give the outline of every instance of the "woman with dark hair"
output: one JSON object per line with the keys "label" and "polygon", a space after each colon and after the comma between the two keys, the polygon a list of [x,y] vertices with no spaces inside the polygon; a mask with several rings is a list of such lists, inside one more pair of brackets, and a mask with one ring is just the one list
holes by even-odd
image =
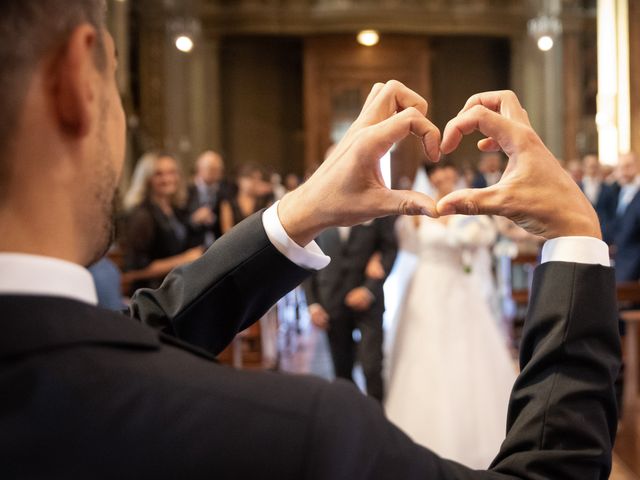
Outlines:
{"label": "woman with dark hair", "polygon": [[[261,209],[270,206],[273,202],[272,184],[268,178],[266,170],[256,164],[248,163],[242,165],[238,170],[236,179],[237,191],[235,195],[221,201],[220,206],[220,224],[223,235],[243,220]],[[278,325],[276,307],[274,306],[255,324],[238,335],[233,343],[234,355],[234,363],[236,367],[242,366],[242,352],[248,349],[242,348],[241,342],[245,340],[251,344],[259,340],[262,367],[275,368],[278,361],[277,341]]]}
{"label": "woman with dark hair", "polygon": [[156,288],[171,269],[194,260],[204,252],[202,246],[195,246],[187,213],[184,209],[185,192],[181,182],[178,164],[172,156],[164,153],[151,152],[144,155],[137,164],[133,176],[131,186],[124,199],[124,204],[127,211],[125,226],[125,270],[124,281],[132,284],[133,288],[147,287]]}
{"label": "woman with dark hair", "polygon": [[241,166],[238,170],[236,181],[237,186],[237,190],[236,194],[227,199],[221,201],[220,206],[220,219],[221,229],[223,234],[227,232],[237,224],[257,211],[270,205],[273,201],[272,197],[271,184],[266,178],[266,174],[264,169],[257,164],[248,163]]}
{"label": "woman with dark hair", "polygon": [[[482,289],[483,285],[474,271],[477,253],[492,244],[496,236],[496,230],[492,220],[485,216],[469,217],[459,215],[434,219],[426,216],[400,217],[397,226],[400,245],[417,255],[417,265],[400,309],[396,336],[391,356],[389,388],[385,407],[388,417],[417,442],[432,449],[440,455],[457,461],[473,468],[487,468],[504,438],[508,400],[516,375],[508,348],[499,330]],[[430,167],[427,173],[438,200],[455,190],[459,178],[456,169],[445,161]]]}

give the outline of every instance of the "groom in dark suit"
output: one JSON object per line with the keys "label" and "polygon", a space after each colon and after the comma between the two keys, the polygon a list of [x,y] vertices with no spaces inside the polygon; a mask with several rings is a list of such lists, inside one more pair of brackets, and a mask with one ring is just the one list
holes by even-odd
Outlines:
{"label": "groom in dark suit", "polygon": [[[200,260],[171,272],[159,290],[141,290],[132,298],[131,318],[97,307],[95,288],[85,266],[101,256],[110,238],[110,209],[124,159],[125,120],[115,81],[116,60],[113,41],[104,27],[104,4],[98,0],[3,0],[0,4],[0,307],[0,470],[3,478],[98,479],[419,479],[607,479],[617,418],[613,385],[620,363],[614,281],[593,208],[538,138],[513,93],[492,91],[473,98],[441,134],[427,119],[427,101],[398,82],[374,85],[361,113],[334,152],[302,187],[286,195],[278,204],[249,218],[212,246]],[[276,299],[329,261],[312,240],[329,226],[357,224],[392,214],[444,215],[457,212],[503,214],[548,240],[535,275],[521,349],[521,372],[511,396],[505,441],[488,471],[473,471],[416,445],[386,419],[378,403],[362,395],[348,382],[235,370],[218,365],[211,356],[226,347],[237,331],[256,321]],[[455,150],[463,134],[479,130],[488,137],[478,145],[485,150],[502,148],[509,157],[509,167],[498,184],[483,190],[454,192],[436,203],[420,193],[387,190],[378,173],[378,158],[410,132],[422,140],[428,159]]]}
{"label": "groom in dark suit", "polygon": [[[335,372],[337,377],[351,380],[356,356],[362,367],[366,382],[367,394],[381,401],[383,396],[382,365],[383,324],[384,302],[383,284],[393,265],[397,252],[394,225],[395,217],[386,217],[352,227],[327,228],[317,239],[318,246],[333,260],[329,265],[312,276],[304,285],[311,318],[317,326],[328,329],[328,335]],[[378,254],[385,274],[380,278],[371,278],[366,275],[367,265],[374,254]],[[357,348],[353,336],[355,328],[360,331],[360,340]]]}

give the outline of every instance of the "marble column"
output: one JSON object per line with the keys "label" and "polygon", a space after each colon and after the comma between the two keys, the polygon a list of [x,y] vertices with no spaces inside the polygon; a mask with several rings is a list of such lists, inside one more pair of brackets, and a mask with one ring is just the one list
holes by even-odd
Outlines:
{"label": "marble column", "polygon": [[576,32],[569,32],[563,35],[563,84],[564,97],[563,108],[564,142],[563,158],[568,161],[572,159],[580,158],[580,154],[577,143],[582,113],[581,102],[582,96],[581,63],[580,40],[580,34]]}

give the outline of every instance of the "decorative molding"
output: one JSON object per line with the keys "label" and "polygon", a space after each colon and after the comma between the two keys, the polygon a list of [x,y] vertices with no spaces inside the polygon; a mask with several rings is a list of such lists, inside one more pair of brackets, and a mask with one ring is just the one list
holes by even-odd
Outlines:
{"label": "decorative molding", "polygon": [[[364,28],[374,28],[387,33],[446,35],[456,34],[502,36],[516,36],[525,31],[527,21],[539,13],[542,3],[538,0],[232,0],[200,0],[199,5],[199,16],[213,29],[222,34],[287,34],[302,35],[332,33],[348,33]],[[583,18],[590,15],[579,0],[562,0],[563,23],[568,31],[580,28]]]}

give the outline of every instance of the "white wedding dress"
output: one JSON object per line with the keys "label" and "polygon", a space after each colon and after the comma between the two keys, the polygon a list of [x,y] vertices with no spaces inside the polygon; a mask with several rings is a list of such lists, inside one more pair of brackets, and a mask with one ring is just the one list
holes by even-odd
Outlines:
{"label": "white wedding dress", "polygon": [[516,374],[506,343],[492,315],[478,273],[473,271],[474,258],[478,251],[487,248],[495,239],[495,228],[490,218],[453,216],[448,225],[423,216],[417,229],[410,217],[401,217],[397,228],[402,248],[414,250],[418,258],[417,266],[398,313],[399,317],[389,365],[390,378],[385,407],[388,418],[404,431],[415,441],[443,456],[477,469],[486,469],[497,453],[505,434],[508,399]]}

